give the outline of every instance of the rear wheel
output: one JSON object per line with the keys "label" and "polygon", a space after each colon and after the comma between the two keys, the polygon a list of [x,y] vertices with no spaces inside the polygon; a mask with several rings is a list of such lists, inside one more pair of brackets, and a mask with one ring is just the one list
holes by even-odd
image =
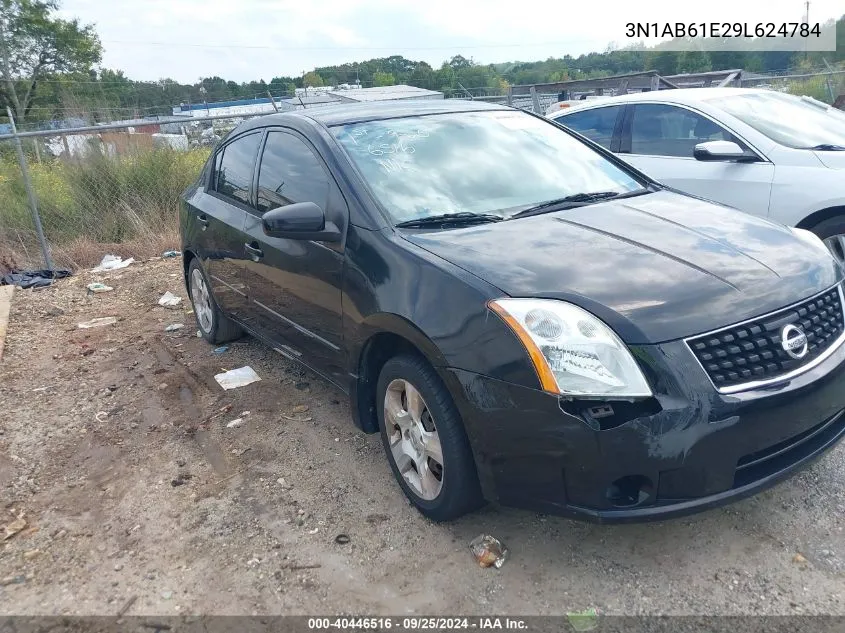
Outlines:
{"label": "rear wheel", "polygon": [[383,443],[392,471],[407,498],[422,514],[435,521],[451,520],[484,505],[472,454],[462,422],[448,391],[432,368],[423,359],[408,355],[393,357],[383,366],[378,383],[377,396],[380,429]]}
{"label": "rear wheel", "polygon": [[825,244],[834,256],[841,264],[845,265],[845,215],[839,215],[823,221],[812,228],[813,232],[824,241]]}
{"label": "rear wheel", "polygon": [[198,259],[194,258],[189,266],[188,279],[188,288],[199,329],[203,337],[209,342],[215,344],[224,343],[239,338],[243,333],[240,327],[234,322],[223,314],[215,300],[205,273]]}

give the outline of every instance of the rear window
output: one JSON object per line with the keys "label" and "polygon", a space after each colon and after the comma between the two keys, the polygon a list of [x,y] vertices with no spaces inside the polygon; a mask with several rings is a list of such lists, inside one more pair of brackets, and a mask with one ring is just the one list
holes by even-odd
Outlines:
{"label": "rear window", "polygon": [[228,144],[218,156],[215,174],[215,188],[218,193],[244,204],[249,204],[249,198],[256,155],[261,138],[261,133],[255,133],[239,138]]}

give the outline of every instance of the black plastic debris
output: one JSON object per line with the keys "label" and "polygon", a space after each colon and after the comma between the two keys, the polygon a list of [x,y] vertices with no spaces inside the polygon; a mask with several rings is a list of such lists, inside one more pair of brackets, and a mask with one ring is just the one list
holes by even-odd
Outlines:
{"label": "black plastic debris", "polygon": [[51,285],[55,280],[67,277],[72,274],[70,270],[64,269],[58,269],[56,270],[18,271],[13,271],[0,277],[0,285],[14,285],[19,286],[24,289],[43,287]]}

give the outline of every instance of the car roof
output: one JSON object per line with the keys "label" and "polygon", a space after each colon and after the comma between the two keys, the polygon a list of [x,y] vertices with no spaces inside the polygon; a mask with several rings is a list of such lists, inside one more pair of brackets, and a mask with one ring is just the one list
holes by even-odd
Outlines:
{"label": "car roof", "polygon": [[266,115],[252,119],[239,126],[239,131],[271,125],[288,125],[298,120],[311,119],[326,126],[332,126],[365,121],[448,113],[503,110],[515,110],[506,106],[476,101],[456,99],[425,99],[423,100],[402,100],[379,102],[354,103],[308,108],[304,110]]}
{"label": "car roof", "polygon": [[649,92],[633,93],[611,97],[598,101],[584,101],[584,104],[564,110],[559,116],[565,116],[570,113],[603,106],[612,105],[616,102],[624,103],[657,101],[684,104],[693,104],[698,103],[716,98],[733,96],[741,94],[766,93],[771,93],[770,90],[748,88],[713,87],[709,88],[691,88],[669,89]]}

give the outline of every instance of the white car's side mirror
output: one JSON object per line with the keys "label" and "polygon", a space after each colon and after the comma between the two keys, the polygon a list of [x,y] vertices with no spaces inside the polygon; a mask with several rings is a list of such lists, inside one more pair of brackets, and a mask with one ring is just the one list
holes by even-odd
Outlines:
{"label": "white car's side mirror", "polygon": [[740,145],[731,141],[710,141],[703,143],[697,144],[694,149],[694,159],[701,161],[742,161],[757,160],[756,155],[743,149]]}

